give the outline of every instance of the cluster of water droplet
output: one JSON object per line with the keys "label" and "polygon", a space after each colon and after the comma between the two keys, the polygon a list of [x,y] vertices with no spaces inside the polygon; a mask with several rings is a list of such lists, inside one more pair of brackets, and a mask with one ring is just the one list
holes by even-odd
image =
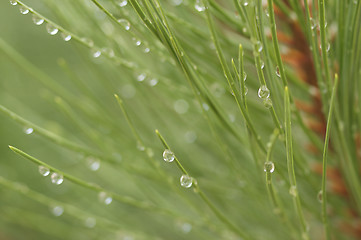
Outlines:
{"label": "cluster of water droplet", "polygon": [[63,183],[64,179],[63,175],[59,173],[55,172],[52,173],[51,172],[49,168],[45,166],[40,165],[38,168],[39,173],[43,176],[49,176],[49,174],[51,178],[51,182],[56,185],[61,185],[59,184]]}
{"label": "cluster of water droplet", "polygon": [[[32,14],[32,20],[35,25],[39,26],[45,23],[46,25],[45,27],[48,33],[53,36],[59,33],[62,39],[66,42],[70,41],[72,39],[72,35],[68,32],[64,30],[60,30],[57,26],[52,23],[48,22],[40,16],[33,11],[32,9],[27,7],[23,5],[20,5],[19,8],[20,13],[25,15],[31,12]],[[81,41],[89,47],[91,48],[91,56],[95,58],[99,58],[103,54],[107,55],[108,57],[112,58],[116,55],[113,50],[109,48],[93,49],[94,45],[93,41],[86,38],[82,38]],[[126,30],[130,30],[130,22],[124,19],[119,19],[118,21]],[[127,0],[120,0],[118,5],[122,7],[127,5]],[[14,6],[18,4],[17,0],[9,0],[10,4]],[[150,51],[149,47],[146,47],[144,51],[146,54]],[[135,44],[138,46],[142,43],[138,39]]]}
{"label": "cluster of water droplet", "polygon": [[261,85],[258,91],[258,97],[262,99],[263,101],[264,106],[267,108],[271,108],[272,106],[272,100],[270,98],[270,91],[267,87],[266,85]]}

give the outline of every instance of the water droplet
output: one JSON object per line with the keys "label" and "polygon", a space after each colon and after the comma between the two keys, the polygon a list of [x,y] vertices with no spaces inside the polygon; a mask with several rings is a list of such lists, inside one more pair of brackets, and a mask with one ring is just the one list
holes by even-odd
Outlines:
{"label": "water droplet", "polygon": [[187,233],[189,233],[192,229],[192,225],[189,223],[183,223],[181,226],[181,228],[182,232]]}
{"label": "water droplet", "polygon": [[118,21],[118,23],[120,23],[124,28],[124,29],[128,31],[130,28],[130,24],[128,20],[124,19],[120,19],[116,21]]}
{"label": "water droplet", "polygon": [[272,100],[269,98],[267,98],[263,100],[263,102],[264,106],[268,109],[272,107],[273,105]]}
{"label": "water droplet", "polygon": [[262,87],[261,85],[258,91],[258,97],[262,99],[265,99],[269,97],[270,96],[270,92],[266,85],[262,85]]}
{"label": "water droplet", "polygon": [[330,50],[330,43],[327,43],[326,50],[328,53]]}
{"label": "water droplet", "polygon": [[90,47],[93,47],[94,45],[94,44],[93,40],[87,38],[83,38],[81,39],[83,42],[84,43]]}
{"label": "water droplet", "polygon": [[100,167],[101,161],[97,158],[90,156],[89,156],[86,158],[86,162],[89,169],[93,171],[97,171]]}
{"label": "water droplet", "polygon": [[174,107],[175,111],[179,114],[183,114],[187,112],[189,108],[189,106],[188,102],[182,99],[180,99],[174,102]]}
{"label": "water droplet", "polygon": [[149,53],[150,52],[150,48],[146,47],[144,50],[144,53]]}
{"label": "water droplet", "polygon": [[20,13],[25,15],[29,13],[29,9],[24,6],[20,6],[19,9]]}
{"label": "water droplet", "polygon": [[245,72],[243,72],[243,80],[246,81],[247,77],[247,73]]}
{"label": "water droplet", "polygon": [[65,32],[61,32],[61,38],[65,41],[67,42],[71,40],[72,36],[69,34]]}
{"label": "water droplet", "polygon": [[261,42],[260,41],[256,41],[255,44],[255,50],[260,53],[263,49],[263,46]]}
{"label": "water droplet", "polygon": [[136,91],[135,87],[129,84],[124,85],[121,89],[121,94],[123,98],[130,99],[134,97],[136,93]]}
{"label": "water droplet", "polygon": [[112,200],[112,198],[108,193],[104,192],[99,192],[98,197],[98,198],[100,202],[106,204],[104,205],[108,205],[111,204]]}
{"label": "water droplet", "polygon": [[33,131],[33,128],[29,127],[30,128],[27,127],[23,129],[24,133],[28,135],[33,133],[34,129]]}
{"label": "water droplet", "polygon": [[202,106],[205,111],[208,111],[209,109],[209,105],[205,103],[203,103]]}
{"label": "water droplet", "polygon": [[250,5],[249,4],[248,0],[240,0],[240,4],[241,4],[246,7],[246,6]]}
{"label": "water droplet", "polygon": [[261,69],[264,69],[265,65],[264,61],[261,60]]}
{"label": "water droplet", "polygon": [[121,7],[125,7],[127,4],[128,3],[127,0],[118,0],[117,3],[117,5]]}
{"label": "water droplet", "polygon": [[264,172],[266,172],[273,173],[275,169],[274,163],[270,161],[266,161],[264,164]]}
{"label": "water droplet", "polygon": [[186,188],[190,188],[191,187],[193,182],[193,178],[188,175],[182,175],[180,179],[180,183],[182,187]]}
{"label": "water droplet", "polygon": [[317,23],[315,19],[311,18],[310,19],[311,29],[313,30],[317,27]]}
{"label": "water droplet", "polygon": [[266,8],[265,10],[265,14],[268,18],[270,16],[269,13],[268,8]]}
{"label": "water droplet", "polygon": [[191,131],[187,131],[184,136],[185,137],[185,141],[188,143],[194,143],[197,138],[197,136],[195,132]]}
{"label": "water droplet", "polygon": [[145,151],[145,147],[142,142],[138,141],[137,142],[137,149],[140,151]]}
{"label": "water droplet", "polygon": [[51,211],[53,215],[57,217],[61,216],[64,212],[64,208],[60,206],[56,206],[52,208]]}
{"label": "water droplet", "polygon": [[275,214],[277,215],[281,213],[281,209],[277,207],[278,208],[274,208],[273,210],[274,214]]}
{"label": "water droplet", "polygon": [[58,29],[54,26],[52,24],[48,23],[46,26],[46,28],[47,32],[51,35],[54,35],[58,33]]}
{"label": "water droplet", "polygon": [[33,21],[35,25],[40,25],[44,23],[44,19],[35,14],[33,14],[32,17],[32,21]]}
{"label": "water droplet", "polygon": [[174,153],[170,150],[169,149],[165,149],[163,153],[163,160],[166,162],[172,162],[174,161],[175,157]]}
{"label": "water droplet", "polygon": [[38,168],[38,172],[43,176],[47,176],[51,173],[50,172],[49,168],[48,168],[44,166],[40,165]]}
{"label": "water droplet", "polygon": [[101,52],[102,50],[102,54],[103,53],[109,57],[112,58],[116,55],[115,54],[113,50],[114,49],[108,48],[102,48]]}
{"label": "water droplet", "polygon": [[94,58],[97,58],[101,56],[101,51],[97,49],[93,49],[92,48],[91,53]]}
{"label": "water droplet", "polygon": [[248,94],[248,90],[249,91],[247,86],[244,86],[245,90],[244,94],[247,95]]}
{"label": "water droplet", "polygon": [[298,196],[297,195],[297,187],[295,186],[291,186],[289,190],[289,194],[294,197]]}
{"label": "water droplet", "polygon": [[202,4],[201,0],[196,0],[195,4],[195,8],[198,12],[202,12],[205,11],[205,7],[203,3]]}
{"label": "water droplet", "polygon": [[137,81],[141,82],[145,80],[146,78],[146,74],[144,73],[142,73],[137,76]]}
{"label": "water droplet", "polygon": [[132,39],[136,46],[140,46],[141,45],[141,41],[139,39],[133,38]]}
{"label": "water droplet", "polygon": [[154,155],[154,150],[153,152],[152,148],[147,148],[146,151],[147,156],[150,158],[152,158]]}
{"label": "water droplet", "polygon": [[317,198],[320,203],[322,203],[323,199],[323,192],[324,191],[320,190],[317,195]]}
{"label": "water droplet", "polygon": [[54,184],[58,185],[62,184],[64,179],[63,177],[64,176],[59,173],[55,172],[51,174],[51,182]]}
{"label": "water droplet", "polygon": [[92,217],[89,217],[85,219],[84,224],[87,228],[94,228],[96,225],[96,219]]}
{"label": "water droplet", "polygon": [[275,72],[277,76],[277,77],[281,77],[281,75],[280,70],[278,66],[276,66],[276,71]]}
{"label": "water droplet", "polygon": [[18,4],[17,0],[9,0],[10,4],[14,6]]}
{"label": "water droplet", "polygon": [[184,0],[173,0],[171,1],[172,5],[177,6],[181,5],[183,1]]}
{"label": "water droplet", "polygon": [[153,87],[157,85],[158,83],[158,79],[154,78],[152,79],[148,82],[149,85]]}

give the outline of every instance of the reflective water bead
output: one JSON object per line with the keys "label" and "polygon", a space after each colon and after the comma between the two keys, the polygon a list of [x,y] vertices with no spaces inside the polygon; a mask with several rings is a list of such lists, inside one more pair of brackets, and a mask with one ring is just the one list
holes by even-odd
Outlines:
{"label": "reflective water bead", "polygon": [[261,69],[264,69],[265,65],[264,61],[261,61]]}
{"label": "reflective water bead", "polygon": [[39,167],[38,165],[38,172],[43,176],[47,176],[51,173],[50,172],[49,168],[48,168],[44,166],[40,165]]}
{"label": "reflective water bead", "polygon": [[121,7],[125,7],[127,4],[128,3],[127,0],[121,0],[117,1],[117,4]]}
{"label": "reflective water bead", "polygon": [[94,45],[94,44],[93,40],[86,38],[82,38],[81,40],[90,47],[93,47]]}
{"label": "reflective water bead", "polygon": [[183,223],[181,226],[181,230],[185,233],[189,233],[192,229],[192,225],[189,223]]}
{"label": "reflective water bead", "polygon": [[34,130],[32,129],[34,128],[29,127],[25,127],[27,128],[23,128],[25,129],[23,130],[25,134],[30,135],[28,134],[32,134]]}
{"label": "reflective water bead", "polygon": [[209,111],[210,108],[208,104],[204,103],[203,102],[202,106],[205,111]]}
{"label": "reflective water bead", "polygon": [[195,4],[195,8],[198,12],[202,12],[205,11],[205,7],[203,3],[202,4],[201,0],[196,0]]}
{"label": "reflective water bead", "polygon": [[94,228],[96,225],[96,219],[92,217],[89,217],[85,219],[84,224],[87,228]]}
{"label": "reflective water bead", "polygon": [[137,149],[140,151],[145,151],[145,147],[142,142],[138,141],[137,142]]}
{"label": "reflective water bead", "polygon": [[266,161],[264,164],[264,172],[266,172],[273,173],[275,169],[274,163],[270,161]]}
{"label": "reflective water bead", "polygon": [[29,13],[29,9],[28,8],[24,6],[20,6],[19,9],[20,13],[25,15]]}
{"label": "reflective water bead", "polygon": [[294,197],[298,196],[297,195],[297,187],[295,186],[291,186],[289,190],[289,194]]}
{"label": "reflective water bead", "polygon": [[66,42],[71,40],[72,36],[69,34],[65,32],[61,32],[61,36],[64,41],[66,41]]}
{"label": "reflective water bead", "polygon": [[154,86],[158,84],[158,79],[154,78],[149,81],[149,85],[153,87]]}
{"label": "reflective water bead", "polygon": [[278,66],[276,66],[276,71],[275,72],[277,76],[277,77],[281,77],[281,75],[280,70]]}
{"label": "reflective water bead", "polygon": [[97,158],[90,156],[86,158],[86,162],[88,167],[89,167],[89,169],[93,171],[97,171],[100,167],[101,161]]}
{"label": "reflective water bead", "polygon": [[310,19],[311,28],[312,30],[315,29],[317,27],[317,23],[315,19],[311,18]]}
{"label": "reflective water bead", "polygon": [[62,182],[63,184],[63,181],[64,179],[62,174],[55,172],[51,174],[51,181],[53,184],[60,185]]}
{"label": "reflective water bead", "polygon": [[245,93],[243,94],[247,95],[248,93],[248,88],[249,87],[245,86]]}
{"label": "reflective water bead", "polygon": [[174,153],[170,150],[169,149],[165,149],[163,153],[163,160],[166,162],[172,162],[174,161],[175,157]]}
{"label": "reflective water bead", "polygon": [[108,193],[104,192],[100,192],[98,196],[99,201],[107,205],[111,204],[112,200],[112,198]]}
{"label": "reflective water bead", "polygon": [[137,81],[141,82],[145,80],[146,78],[146,74],[144,73],[142,73],[137,76]]}
{"label": "reflective water bead", "polygon": [[136,46],[140,46],[141,45],[141,41],[140,40],[133,37],[132,39]]}
{"label": "reflective water bead", "polygon": [[119,23],[123,26],[125,30],[129,30],[130,28],[130,24],[128,20],[124,19],[120,19],[116,21],[118,21],[118,23]]}
{"label": "reflective water bead", "polygon": [[255,48],[257,52],[261,52],[263,50],[263,46],[261,42],[260,41],[256,41],[255,44]]}
{"label": "reflective water bead", "polygon": [[14,6],[18,4],[19,3],[15,0],[9,0],[10,4]]}
{"label": "reflective water bead", "polygon": [[266,85],[262,85],[262,87],[261,85],[258,91],[258,97],[262,99],[268,98],[270,96],[270,92]]}
{"label": "reflective water bead", "polygon": [[243,72],[243,80],[246,81],[247,77],[247,73],[245,72]]}
{"label": "reflective water bead", "polygon": [[263,100],[263,102],[264,106],[268,109],[272,107],[273,104],[271,99],[269,98],[267,98]]}
{"label": "reflective water bead", "polygon": [[144,53],[149,53],[150,52],[150,48],[146,47],[144,50]]}
{"label": "reflective water bead", "polygon": [[154,152],[151,148],[147,148],[146,151],[147,156],[150,158],[152,158],[154,156]]}
{"label": "reflective water bead", "polygon": [[187,131],[184,135],[185,141],[188,143],[194,143],[196,141],[197,137],[196,133],[192,131]]}
{"label": "reflective water bead", "polygon": [[328,53],[330,50],[330,43],[327,43],[326,50]]}
{"label": "reflective water bead", "polygon": [[242,0],[240,1],[242,5],[243,3],[243,7],[244,5],[245,7],[249,5],[249,4],[248,0]]}
{"label": "reflective water bead", "polygon": [[182,99],[181,99],[174,101],[174,110],[179,114],[183,114],[187,112],[189,108],[189,106],[188,102]]}
{"label": "reflective water bead", "polygon": [[183,1],[184,0],[173,0],[171,1],[172,5],[177,6],[181,5]]}
{"label": "reflective water bead", "polygon": [[317,198],[320,203],[322,203],[323,199],[323,192],[324,191],[320,190],[317,195]]}
{"label": "reflective water bead", "polygon": [[54,216],[58,217],[62,215],[64,211],[64,208],[60,206],[56,206],[52,208],[51,211]]}
{"label": "reflective water bead", "polygon": [[101,51],[106,55],[111,58],[113,58],[115,55],[114,50],[110,48],[102,48],[102,50]]}
{"label": "reflective water bead", "polygon": [[101,56],[101,51],[97,49],[92,49],[92,52],[91,53],[94,58],[97,58]]}
{"label": "reflective water bead", "polygon": [[46,26],[46,28],[47,32],[51,35],[53,35],[57,34],[59,30],[54,26],[52,24],[48,23]]}
{"label": "reflective water bead", "polygon": [[190,188],[191,187],[193,182],[193,178],[188,175],[182,175],[180,179],[180,183],[182,187],[186,188]]}
{"label": "reflective water bead", "polygon": [[35,25],[40,25],[44,23],[44,19],[35,14],[33,14],[32,17],[32,21],[33,21]]}

